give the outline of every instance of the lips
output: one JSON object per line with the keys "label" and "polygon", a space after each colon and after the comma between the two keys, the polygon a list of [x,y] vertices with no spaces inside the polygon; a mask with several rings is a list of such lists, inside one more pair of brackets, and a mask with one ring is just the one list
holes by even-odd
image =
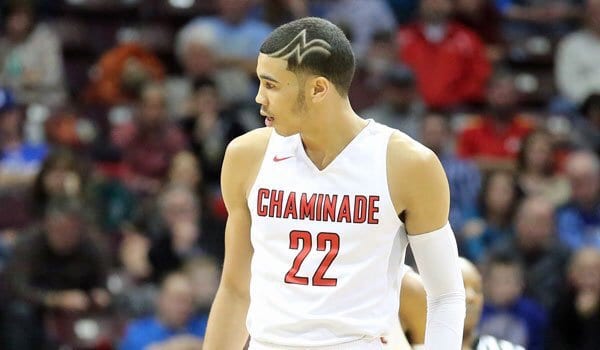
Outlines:
{"label": "lips", "polygon": [[274,118],[267,113],[267,112],[262,109],[261,108],[260,113],[261,115],[265,117],[265,124],[267,127],[271,127],[273,123]]}

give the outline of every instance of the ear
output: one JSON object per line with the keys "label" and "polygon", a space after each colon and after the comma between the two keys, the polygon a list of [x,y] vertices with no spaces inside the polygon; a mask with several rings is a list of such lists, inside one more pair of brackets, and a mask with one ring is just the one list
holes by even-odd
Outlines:
{"label": "ear", "polygon": [[323,77],[317,77],[313,79],[311,86],[310,95],[313,102],[316,103],[320,102],[325,99],[329,92],[332,87],[331,82],[327,79]]}

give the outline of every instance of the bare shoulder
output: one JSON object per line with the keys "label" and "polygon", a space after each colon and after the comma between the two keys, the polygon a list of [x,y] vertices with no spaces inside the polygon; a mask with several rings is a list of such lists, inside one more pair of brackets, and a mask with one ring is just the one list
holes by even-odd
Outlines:
{"label": "bare shoulder", "polygon": [[272,132],[271,128],[264,127],[250,131],[232,140],[227,147],[223,163],[222,184],[225,187],[235,186],[240,190],[247,194],[254,181],[259,170]]}
{"label": "bare shoulder", "polygon": [[425,146],[402,132],[396,131],[391,136],[388,144],[387,157],[387,174],[390,193],[397,211],[399,213],[403,212],[408,205],[406,197],[410,195],[409,191],[419,188],[428,181],[428,177],[437,174],[441,171],[441,166],[435,153]]}
{"label": "bare shoulder", "polygon": [[231,157],[250,158],[259,157],[263,156],[267,146],[272,130],[271,128],[264,127],[262,128],[254,129],[236,138],[230,142],[227,148],[227,151]]}
{"label": "bare shoulder", "polygon": [[402,132],[395,131],[390,138],[388,146],[388,167],[390,168],[399,175],[407,175],[413,173],[418,173],[424,171],[422,167],[433,163],[434,164],[438,161],[435,153],[425,146]]}

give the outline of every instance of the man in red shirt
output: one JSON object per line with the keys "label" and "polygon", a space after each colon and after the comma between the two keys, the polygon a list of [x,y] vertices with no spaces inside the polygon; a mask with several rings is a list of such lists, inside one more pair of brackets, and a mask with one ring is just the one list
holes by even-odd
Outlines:
{"label": "man in red shirt", "polygon": [[508,169],[513,170],[516,164],[516,159],[522,140],[532,129],[533,125],[517,113],[518,96],[514,83],[514,76],[502,73],[495,76],[490,82],[487,93],[487,99],[488,107],[486,115],[478,117],[462,132],[458,139],[457,152],[461,157],[474,159],[482,170]]}
{"label": "man in red shirt", "polygon": [[418,88],[427,105],[432,108],[450,108],[474,102],[480,102],[483,97],[486,83],[491,71],[490,63],[486,57],[485,48],[478,35],[450,18],[453,11],[453,6],[451,0],[422,0],[420,4],[420,18],[414,23],[400,29],[398,36],[399,52],[399,59],[410,67],[416,74]]}

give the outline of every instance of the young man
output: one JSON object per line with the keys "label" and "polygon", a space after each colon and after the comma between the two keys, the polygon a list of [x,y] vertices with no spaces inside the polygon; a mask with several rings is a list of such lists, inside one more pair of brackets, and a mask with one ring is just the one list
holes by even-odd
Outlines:
{"label": "young man", "polygon": [[428,349],[460,350],[465,308],[464,289],[459,267],[455,238],[448,223],[449,191],[445,174],[434,153],[400,132],[359,117],[351,108],[347,94],[354,70],[354,58],[350,44],[340,29],[328,21],[316,18],[303,18],[279,27],[262,44],[257,66],[260,87],[256,98],[269,128],[254,130],[234,140],[227,148],[222,171],[222,192],[229,214],[226,231],[226,252],[222,281],[211,311],[204,350],[242,349],[249,331],[251,338],[250,349],[381,349],[381,339],[398,310],[398,276],[407,244],[411,244],[428,296],[428,320],[425,344]]}
{"label": "young man", "polygon": [[464,328],[463,343],[462,350],[495,350],[499,349],[508,350],[526,350],[521,346],[516,345],[504,340],[501,340],[489,335],[479,335],[477,330],[483,309],[484,302],[482,280],[481,275],[475,266],[467,259],[461,258],[460,263],[466,294],[466,315]]}

